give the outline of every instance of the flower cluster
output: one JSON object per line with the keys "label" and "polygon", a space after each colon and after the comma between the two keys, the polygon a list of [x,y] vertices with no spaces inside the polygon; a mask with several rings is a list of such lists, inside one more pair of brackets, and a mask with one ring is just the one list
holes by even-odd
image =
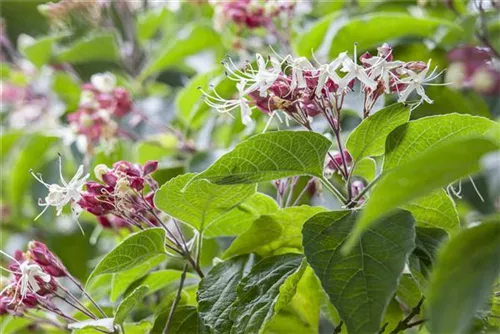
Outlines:
{"label": "flower cluster", "polygon": [[[364,117],[368,116],[376,101],[384,94],[398,94],[398,102],[408,103],[414,108],[424,102],[432,103],[431,99],[426,95],[424,87],[439,76],[435,68],[431,71],[430,62],[405,62],[393,60],[392,46],[385,44],[379,48],[376,56],[366,53],[359,58],[359,63],[356,54],[352,60],[346,52],[340,53],[338,57],[329,63],[314,65],[304,57],[296,58],[289,56],[282,59],[271,57],[265,58],[257,53],[256,68],[248,62],[242,70],[230,60],[224,62],[228,77],[236,82],[239,98],[230,100],[224,99],[214,91],[212,95],[204,92],[205,101],[219,112],[229,112],[240,107],[243,123],[251,124],[251,111],[256,108],[267,114],[274,114],[278,111],[283,112],[288,119],[293,119],[310,130],[310,124],[315,116],[321,114],[326,118],[333,129],[338,128],[339,115],[346,95],[357,87],[364,97]],[[409,99],[414,92],[419,97],[415,102]]]}
{"label": "flower cluster", "polygon": [[495,95],[500,93],[500,61],[494,57],[492,53],[488,48],[484,48],[471,46],[461,46],[449,52],[448,57],[450,64],[445,78],[456,88],[469,88],[486,95]]}
{"label": "flower cluster", "polygon": [[[98,165],[95,169],[95,177],[101,182],[90,181],[86,183],[86,191],[82,192],[79,204],[82,208],[98,217],[99,223],[105,228],[119,228],[131,225],[139,227],[146,226],[156,226],[160,224],[155,213],[155,208],[153,200],[154,195],[158,187],[157,183],[150,175],[158,169],[158,161],[148,161],[143,165],[135,164],[125,161],[119,161],[110,168],[104,165]],[[146,185],[149,191],[146,193]]]}
{"label": "flower cluster", "polygon": [[215,22],[219,25],[229,22],[235,23],[236,25],[250,29],[269,26],[273,19],[284,13],[289,13],[293,11],[295,4],[293,1],[288,2],[268,1],[243,0],[223,1],[210,1],[215,5],[216,11]]}
{"label": "flower cluster", "polygon": [[38,10],[47,17],[51,25],[55,28],[65,28],[70,22],[71,18],[75,16],[93,25],[97,25],[101,18],[101,6],[100,1],[94,0],[88,0],[84,1],[76,0],[62,0],[55,3],[49,2],[38,6]]}
{"label": "flower cluster", "polygon": [[125,133],[119,126],[117,122],[132,111],[132,103],[128,91],[121,87],[116,87],[116,78],[110,73],[104,73],[102,74],[94,74],[91,78],[91,82],[83,84],[79,109],[73,113],[69,114],[67,118],[71,128],[77,135],[83,135],[88,144],[95,144],[103,141],[108,143],[120,135],[125,135]]}
{"label": "flower cluster", "polygon": [[3,252],[1,253],[13,260],[7,268],[2,268],[12,274],[11,282],[0,292],[0,314],[10,313],[16,315],[21,315],[28,309],[40,308],[57,311],[58,310],[50,300],[56,296],[60,286],[56,279],[60,277],[65,277],[69,275],[68,271],[57,257],[42,243],[38,241],[31,241],[28,246],[28,250],[24,253],[19,250],[15,252],[14,257],[12,257]]}

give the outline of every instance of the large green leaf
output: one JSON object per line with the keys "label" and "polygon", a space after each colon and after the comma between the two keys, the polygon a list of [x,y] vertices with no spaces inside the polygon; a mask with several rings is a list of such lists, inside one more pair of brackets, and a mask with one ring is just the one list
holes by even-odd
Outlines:
{"label": "large green leaf", "polygon": [[336,32],[332,38],[329,55],[334,58],[341,52],[352,50],[354,42],[357,42],[361,50],[368,50],[377,47],[387,41],[405,37],[409,37],[432,38],[439,27],[445,27],[459,33],[463,30],[461,27],[448,21],[440,19],[413,16],[405,14],[393,13],[376,13],[353,18],[342,25]]}
{"label": "large green leaf", "polygon": [[322,178],[324,160],[331,145],[330,141],[321,135],[312,132],[298,131],[279,131],[260,134],[240,143],[230,152],[221,157],[210,167],[205,171],[197,175],[193,180],[200,179],[205,179],[218,184],[256,183],[262,181],[268,181],[298,175],[310,175]]}
{"label": "large green leaf", "polygon": [[120,53],[116,39],[115,34],[111,33],[100,33],[98,34],[93,34],[85,37],[75,42],[71,45],[65,48],[58,53],[57,58],[58,62],[66,62],[76,64],[85,63],[95,61],[116,61],[120,58]]}
{"label": "large green leaf", "polygon": [[232,304],[231,317],[234,322],[230,333],[235,334],[245,334],[262,333],[266,325],[272,318],[276,314],[291,301],[296,291],[297,285],[303,274],[306,267],[303,255],[293,254],[285,254],[279,256],[267,258],[263,260],[253,267],[250,273],[242,279],[237,289],[237,300]]}
{"label": "large green leaf", "polygon": [[341,251],[360,213],[353,211],[343,211],[320,213],[313,217],[304,224],[303,237],[305,254],[309,263],[315,272],[347,327],[348,333],[377,333],[385,310],[396,290],[408,256],[415,246],[414,239],[415,235],[413,218],[409,212],[400,210],[378,222],[375,226],[369,229],[358,239],[349,255],[344,255]]}
{"label": "large green leaf", "polygon": [[212,268],[208,274],[204,277],[200,283],[198,291],[198,308],[202,325],[205,333],[226,333],[230,332],[233,323],[230,318],[231,306],[237,297],[236,289],[242,278],[249,259],[249,256],[239,256],[218,264]]}
{"label": "large green leaf", "polygon": [[472,319],[476,311],[480,309],[487,300],[495,281],[500,273],[500,222],[483,223],[483,224],[465,230],[453,238],[441,251],[434,271],[431,278],[428,296],[428,303],[429,307],[428,314],[430,318],[429,327],[433,333],[467,333]]}
{"label": "large green leaf", "polygon": [[456,209],[455,204],[448,194],[443,189],[438,189],[430,194],[419,198],[403,206],[403,208],[411,212],[416,221],[416,226],[440,228],[446,231],[450,234],[457,232],[460,228],[460,220]]}
{"label": "large green leaf", "polygon": [[262,216],[253,222],[249,229],[233,241],[231,245],[224,254],[222,258],[227,258],[238,255],[254,252],[262,256],[269,256],[280,249],[302,251],[302,226],[308,219],[318,213],[326,210],[326,208],[305,206],[287,208],[270,215],[266,215]]}
{"label": "large green leaf", "polygon": [[384,170],[390,169],[405,163],[437,145],[466,137],[478,137],[486,134],[490,132],[493,136],[498,128],[498,124],[486,118],[475,116],[459,114],[448,114],[423,118],[418,120],[412,121],[398,128],[389,135],[386,144],[386,153],[384,163]]}
{"label": "large green leaf", "polygon": [[145,261],[138,266],[128,270],[122,271],[116,274],[112,274],[112,283],[111,287],[110,300],[114,302],[128,289],[131,284],[148,274],[150,270],[156,267],[166,259],[167,255],[165,254],[159,254]]}
{"label": "large green leaf", "polygon": [[105,274],[121,272],[138,266],[142,264],[146,261],[160,254],[165,254],[165,230],[161,228],[151,228],[133,234],[124,240],[102,258],[87,280],[89,283],[94,277]]}
{"label": "large green leaf", "polygon": [[276,201],[272,198],[261,193],[256,193],[234,208],[230,211],[223,215],[206,228],[204,235],[206,237],[231,236],[239,235],[247,230],[254,221],[261,216],[271,214],[277,211],[279,207]]}
{"label": "large green leaf", "polygon": [[116,324],[121,324],[125,321],[129,314],[136,306],[142,302],[142,300],[148,291],[149,287],[145,285],[142,285],[137,288],[128,296],[121,302],[117,309],[115,313],[114,322]]}
{"label": "large green leaf", "polygon": [[222,215],[235,207],[254,194],[256,189],[255,185],[245,185],[223,186],[214,184],[204,180],[191,181],[196,179],[196,174],[184,174],[173,179],[163,185],[158,191],[155,196],[155,205],[161,210],[201,231],[202,231]]}
{"label": "large green leaf", "polygon": [[55,72],[53,79],[53,84],[52,88],[66,104],[67,110],[71,111],[75,110],[78,106],[80,100],[80,96],[81,92],[80,85],[70,74],[63,72]]}
{"label": "large green leaf", "polygon": [[148,11],[141,13],[137,16],[137,21],[136,26],[137,32],[137,36],[140,41],[144,43],[151,39],[157,32],[164,23],[168,20],[173,18],[173,14],[165,7],[160,8],[156,7],[148,10]]}
{"label": "large green leaf", "polygon": [[188,27],[189,31],[182,34],[178,34],[178,37],[170,38],[166,44],[158,52],[150,64],[146,66],[140,76],[142,80],[153,74],[158,73],[172,66],[177,65],[183,58],[200,52],[209,48],[219,47],[221,44],[219,34],[213,30],[212,26],[204,25],[196,25]]}
{"label": "large green leaf", "polygon": [[365,157],[372,156],[378,156],[383,154],[385,149],[385,142],[388,135],[395,129],[409,120],[410,114],[410,109],[400,104],[394,104],[383,109],[363,120],[361,124],[352,131],[346,143],[346,146],[354,160],[356,162]]}
{"label": "large green leaf", "polygon": [[362,232],[378,218],[387,214],[392,210],[399,206],[423,196],[438,188],[445,186],[461,178],[479,170],[479,161],[485,154],[498,149],[498,144],[484,138],[467,138],[444,143],[426,151],[406,163],[387,172],[376,184],[364,209],[361,217],[355,228],[346,248],[353,245]]}

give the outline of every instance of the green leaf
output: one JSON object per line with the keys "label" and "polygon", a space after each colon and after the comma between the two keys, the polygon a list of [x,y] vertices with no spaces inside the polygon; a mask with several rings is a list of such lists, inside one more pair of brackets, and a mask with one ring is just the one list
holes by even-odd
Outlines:
{"label": "green leaf", "polygon": [[487,105],[482,97],[473,91],[457,90],[442,86],[431,86],[426,88],[425,92],[434,102],[431,104],[426,103],[422,104],[412,112],[412,118],[417,118],[442,114],[456,113],[473,115],[486,117],[490,117],[490,113]]}
{"label": "green leaf", "polygon": [[498,128],[498,124],[486,118],[468,115],[456,114],[449,114],[423,118],[418,120],[412,121],[398,128],[389,135],[386,144],[386,153],[384,163],[384,170],[390,169],[405,163],[437,145],[468,137],[477,137],[482,136],[490,132],[493,133]]}
{"label": "green leaf", "polygon": [[218,33],[214,31],[212,27],[207,25],[196,25],[188,27],[189,31],[182,34],[178,34],[176,38],[170,38],[167,44],[161,48],[150,64],[146,66],[140,76],[141,81],[153,74],[158,73],[170,67],[178,64],[180,60],[186,57],[200,52],[206,49],[217,47],[221,45],[220,37]]}
{"label": "green leaf", "polygon": [[385,310],[395,292],[406,261],[409,253],[415,248],[414,240],[415,234],[412,215],[408,211],[399,210],[390,216],[381,220],[373,227],[369,229],[358,239],[349,255],[345,256],[341,251],[360,213],[353,211],[341,211],[322,213],[317,214],[305,223],[303,231],[303,238],[305,254],[309,263],[320,280],[324,289],[346,325],[349,333],[377,333]]}
{"label": "green leaf", "polygon": [[53,89],[65,103],[67,105],[67,109],[71,111],[76,109],[79,105],[81,89],[79,84],[70,74],[63,72],[55,72],[53,80]]}
{"label": "green leaf", "polygon": [[142,285],[134,290],[134,291],[121,302],[117,309],[115,313],[114,322],[116,324],[121,324],[125,321],[129,314],[136,306],[142,302],[142,300],[150,288],[146,285]]}
{"label": "green leaf", "polygon": [[73,64],[86,63],[96,61],[118,61],[120,57],[120,53],[115,35],[112,33],[100,33],[87,36],[75,42],[71,45],[60,51],[56,58],[60,62],[67,62]]}
{"label": "green leaf", "polygon": [[277,211],[279,207],[276,201],[272,198],[261,193],[256,193],[219,218],[206,228],[204,235],[206,237],[231,236],[239,235],[247,230],[255,220],[263,215],[271,214]]}
{"label": "green leaf", "polygon": [[491,292],[495,281],[500,273],[500,222],[482,223],[484,224],[464,230],[454,237],[440,252],[435,269],[431,277],[428,295],[428,315],[430,319],[429,327],[433,333],[466,333],[476,311],[483,307]]}
{"label": "green leaf", "polygon": [[405,14],[393,13],[376,13],[355,17],[348,21],[338,29],[332,38],[329,55],[334,58],[341,52],[353,49],[353,43],[357,42],[360,48],[360,51],[372,49],[380,45],[389,40],[394,40],[405,37],[409,37],[432,38],[433,36],[440,27],[445,27],[452,31],[459,33],[463,31],[460,26],[446,20],[424,17],[418,17]]}
{"label": "green leaf", "polygon": [[312,56],[312,52],[317,52],[320,48],[324,41],[324,38],[327,32],[331,25],[339,19],[340,13],[333,13],[327,16],[326,16],[320,20],[316,21],[308,30],[298,35],[292,42],[294,49],[298,55],[309,58]]}
{"label": "green leaf", "polygon": [[[174,283],[178,282],[182,275],[182,271],[169,269],[152,272],[132,285],[133,286],[148,286],[147,296],[163,289],[172,287],[175,285]],[[198,279],[196,275],[190,273],[186,273],[186,280],[184,284],[185,287],[192,285],[197,283]]]}
{"label": "green leaf", "polygon": [[352,131],[346,143],[346,146],[355,163],[365,157],[372,156],[378,156],[383,154],[385,150],[385,142],[387,137],[394,129],[408,121],[410,116],[410,109],[400,104],[394,104],[383,109],[363,120],[361,124]]}
{"label": "green leaf", "polygon": [[156,256],[161,254],[165,254],[165,230],[161,228],[152,228],[132,234],[115,247],[114,249],[104,256],[90,275],[87,281],[87,285],[94,277],[104,274],[115,273],[136,267]]}
{"label": "green leaf", "polygon": [[297,285],[303,274],[306,267],[303,255],[293,254],[285,254],[279,256],[267,258],[263,260],[253,267],[250,273],[242,279],[237,289],[237,298],[232,306],[231,317],[234,321],[230,334],[245,334],[262,333],[266,325],[272,318],[276,314],[291,301],[296,291]]}
{"label": "green leaf", "polygon": [[345,251],[352,245],[366,228],[371,225],[374,220],[387,214],[397,207],[427,194],[438,188],[445,186],[461,178],[479,170],[479,160],[487,153],[497,150],[499,146],[486,138],[467,138],[437,145],[431,149],[427,150],[408,162],[387,172],[377,183],[372,191],[368,201],[348,243],[345,247]]}
{"label": "green leaf", "polygon": [[254,194],[257,187],[253,185],[220,186],[209,182],[205,180],[197,180],[193,182],[196,178],[196,174],[184,174],[173,179],[163,185],[158,191],[155,196],[155,203],[157,208],[197,229],[197,230],[202,231],[222,215],[235,207]]}
{"label": "green leaf", "polygon": [[25,318],[19,317],[15,317],[11,315],[3,315],[1,319],[0,328],[0,333],[5,334],[11,334],[18,333],[30,324],[32,323],[32,321]]}
{"label": "green leaf", "polygon": [[30,61],[37,67],[40,68],[45,65],[50,61],[52,54],[54,43],[63,37],[65,35],[53,35],[49,36],[46,36],[39,38],[31,44],[24,47],[20,48],[21,53]]}
{"label": "green leaf", "polygon": [[250,228],[240,236],[233,241],[231,245],[221,257],[226,258],[238,255],[254,252],[262,256],[269,256],[281,248],[288,250],[302,251],[302,226],[308,219],[318,213],[327,210],[322,207],[312,207],[306,205],[298,207],[291,207],[278,211],[274,214],[262,216],[253,222]]}
{"label": "green leaf", "polygon": [[369,157],[367,157],[362,159],[357,163],[355,164],[354,169],[352,173],[353,176],[363,177],[366,181],[371,182],[375,177],[377,168],[375,160]]}
{"label": "green leaf", "polygon": [[152,38],[163,24],[168,20],[173,18],[173,14],[166,9],[168,8],[153,8],[138,15],[136,27],[137,27],[137,36],[140,41],[144,42]]}
{"label": "green leaf", "polygon": [[[178,306],[175,311],[172,320],[168,329],[168,334],[191,334],[198,333],[199,329],[199,320],[198,313],[196,307],[190,306]],[[155,322],[155,325],[149,334],[163,334],[165,322]]]}
{"label": "green leaf", "polygon": [[19,209],[21,209],[21,201],[23,197],[27,192],[27,188],[34,179],[29,173],[30,168],[35,171],[46,162],[46,154],[50,147],[54,145],[58,138],[54,137],[50,137],[38,134],[35,134],[28,138],[22,147],[19,147],[19,153],[11,162],[11,172],[8,179],[8,187],[7,185],[8,199]]}
{"label": "green leaf", "polygon": [[148,274],[149,271],[157,266],[165,260],[167,256],[166,254],[159,254],[145,261],[138,266],[131,269],[120,272],[112,275],[112,285],[110,297],[110,301],[114,302],[126,291],[131,284]]}
{"label": "green leaf", "polygon": [[451,235],[460,229],[460,220],[455,205],[453,201],[444,190],[439,189],[426,196],[417,199],[403,206],[403,208],[411,212],[416,221],[416,226],[440,228],[446,231]]}
{"label": "green leaf", "polygon": [[205,171],[197,175],[193,180],[200,179],[205,179],[218,184],[254,183],[299,175],[310,175],[322,178],[324,160],[331,145],[330,141],[321,135],[312,132],[298,131],[278,131],[256,135],[240,143],[230,152],[224,155]]}
{"label": "green leaf", "polygon": [[129,334],[149,334],[152,327],[151,323],[147,321],[142,321],[139,323],[125,323],[123,327],[124,327],[124,333]]}
{"label": "green leaf", "polygon": [[210,85],[217,93],[217,94],[224,98],[230,99],[236,91],[235,82],[226,77],[221,69],[217,67],[217,69],[204,73],[198,75],[192,79],[186,87],[179,92],[176,99],[177,115],[180,121],[186,126],[193,129],[198,129],[203,126],[205,121],[210,115],[210,107],[202,98],[202,94],[200,88],[206,91],[211,91]]}
{"label": "green leaf", "polygon": [[198,309],[204,333],[229,333],[233,323],[229,316],[231,311],[231,306],[237,297],[236,289],[244,274],[245,267],[248,265],[249,256],[239,256],[218,264],[212,268],[208,274],[203,278],[199,285],[198,294]]}

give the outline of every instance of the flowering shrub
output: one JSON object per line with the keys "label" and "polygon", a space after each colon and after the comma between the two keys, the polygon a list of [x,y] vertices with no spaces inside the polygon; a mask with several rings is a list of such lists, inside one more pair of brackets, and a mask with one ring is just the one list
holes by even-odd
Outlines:
{"label": "flowering shrub", "polygon": [[498,1],[285,1],[263,0],[193,1],[7,1],[2,2],[0,34],[1,60],[1,173],[0,333],[14,333],[268,333],[306,334],[313,333],[492,333],[500,331],[499,262],[500,247],[499,118],[500,71]]}

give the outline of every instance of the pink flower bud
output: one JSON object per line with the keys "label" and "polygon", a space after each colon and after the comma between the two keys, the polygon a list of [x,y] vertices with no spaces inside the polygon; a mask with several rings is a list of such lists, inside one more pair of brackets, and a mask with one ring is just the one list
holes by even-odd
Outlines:
{"label": "pink flower bud", "polygon": [[117,183],[118,179],[118,177],[111,172],[110,172],[102,175],[103,181],[110,186],[114,187]]}
{"label": "pink flower bud", "polygon": [[144,170],[143,175],[145,176],[150,174],[154,172],[158,169],[158,161],[147,161],[144,166]]}

